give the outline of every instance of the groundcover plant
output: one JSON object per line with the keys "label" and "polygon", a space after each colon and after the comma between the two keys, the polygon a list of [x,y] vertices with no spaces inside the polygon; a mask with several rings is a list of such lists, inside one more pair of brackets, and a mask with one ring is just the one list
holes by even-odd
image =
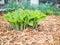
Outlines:
{"label": "groundcover plant", "polygon": [[10,26],[14,29],[19,30],[23,30],[29,27],[36,28],[37,28],[37,23],[40,21],[44,20],[46,16],[46,15],[39,10],[28,10],[18,9],[20,10],[16,10],[13,12],[9,12],[3,16],[2,17],[8,20],[10,24]]}

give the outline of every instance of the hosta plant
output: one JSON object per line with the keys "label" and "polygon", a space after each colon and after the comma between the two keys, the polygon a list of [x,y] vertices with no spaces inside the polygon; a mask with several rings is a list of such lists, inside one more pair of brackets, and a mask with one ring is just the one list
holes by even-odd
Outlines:
{"label": "hosta plant", "polygon": [[10,26],[14,29],[19,30],[23,30],[29,27],[36,28],[37,28],[37,23],[40,21],[45,19],[46,15],[40,11],[38,10],[26,10],[21,9],[17,10],[13,12],[9,12],[2,17],[6,19],[10,22]]}

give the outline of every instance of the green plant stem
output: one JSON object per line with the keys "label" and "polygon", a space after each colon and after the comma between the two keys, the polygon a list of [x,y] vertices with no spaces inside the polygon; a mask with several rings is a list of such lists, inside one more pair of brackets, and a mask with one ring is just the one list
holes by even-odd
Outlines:
{"label": "green plant stem", "polygon": [[15,22],[15,26],[16,30],[19,30],[19,26],[18,26],[17,22]]}
{"label": "green plant stem", "polygon": [[26,28],[26,24],[24,22],[24,31]]}
{"label": "green plant stem", "polygon": [[33,24],[33,28],[36,29],[37,27],[37,23],[34,18]]}
{"label": "green plant stem", "polygon": [[20,26],[21,24],[20,29],[23,30],[23,23],[21,21],[21,23]]}
{"label": "green plant stem", "polygon": [[15,27],[14,23],[10,22],[10,27],[13,29],[15,29]]}
{"label": "green plant stem", "polygon": [[35,29],[37,29],[37,21],[35,24]]}
{"label": "green plant stem", "polygon": [[33,21],[33,28],[35,28],[35,18]]}

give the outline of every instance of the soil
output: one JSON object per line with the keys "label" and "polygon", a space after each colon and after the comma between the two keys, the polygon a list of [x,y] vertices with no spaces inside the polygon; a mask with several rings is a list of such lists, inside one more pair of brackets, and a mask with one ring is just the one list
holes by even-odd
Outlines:
{"label": "soil", "polygon": [[[0,27],[0,45],[60,45],[60,31],[58,27],[59,27],[59,20],[58,19],[60,18],[60,16],[55,16],[53,15],[53,16],[48,16],[45,21],[42,21],[47,23],[42,23],[42,22],[41,23],[39,23],[40,24],[40,27],[38,28],[38,30],[35,30],[35,29],[27,29],[23,31],[16,31],[16,30],[11,30],[9,29],[9,23],[6,20],[0,19],[0,23],[2,24],[0,25],[1,27]],[[49,25],[52,24],[53,26],[52,27],[53,27],[53,29],[51,29],[51,26],[49,28],[47,28],[47,26],[46,25]],[[58,27],[54,27],[55,24],[58,25]],[[47,29],[46,30],[44,30],[46,26]],[[55,28],[58,28],[58,30],[55,30]],[[54,21],[54,20],[58,20],[58,21]],[[3,21],[4,23],[2,23]],[[48,24],[48,22],[50,23]],[[46,25],[44,25],[44,24],[46,24]],[[43,26],[45,26],[44,28]],[[1,28],[3,28],[3,30]],[[48,21],[51,21],[51,22]],[[4,26],[4,25],[6,25]],[[42,27],[40,28],[40,27]],[[51,18],[51,19],[50,18]],[[57,18],[57,19],[56,18]],[[52,21],[51,21],[52,20]],[[47,22],[46,21],[47,21]],[[43,24],[43,25],[42,25]],[[2,25],[2,26],[1,25]],[[3,26],[3,27],[2,26]],[[49,29],[50,28],[50,29]],[[48,29],[48,30],[47,30]],[[50,30],[51,29],[51,30]],[[54,29],[54,30],[53,30]],[[40,31],[39,31],[40,30]]]}

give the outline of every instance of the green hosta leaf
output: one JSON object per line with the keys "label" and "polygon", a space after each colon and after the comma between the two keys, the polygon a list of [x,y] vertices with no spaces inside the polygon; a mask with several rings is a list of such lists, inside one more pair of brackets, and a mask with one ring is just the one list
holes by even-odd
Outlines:
{"label": "green hosta leaf", "polygon": [[13,19],[8,19],[10,20],[8,21],[13,23],[17,22],[17,21]]}
{"label": "green hosta leaf", "polygon": [[45,20],[46,16],[44,16],[40,18],[35,22],[39,22]]}
{"label": "green hosta leaf", "polygon": [[42,13],[36,17],[36,22],[38,22],[44,20],[46,16],[46,15]]}
{"label": "green hosta leaf", "polygon": [[30,21],[28,24],[28,25],[33,26],[33,21]]}
{"label": "green hosta leaf", "polygon": [[29,19],[32,19],[36,17],[40,14],[40,11],[36,10],[35,11],[31,11],[31,13]]}
{"label": "green hosta leaf", "polygon": [[46,17],[46,15],[42,13],[39,13],[41,14],[37,16],[37,18]]}
{"label": "green hosta leaf", "polygon": [[26,15],[24,11],[25,10],[20,10],[20,15],[19,16],[22,21],[24,19]]}

